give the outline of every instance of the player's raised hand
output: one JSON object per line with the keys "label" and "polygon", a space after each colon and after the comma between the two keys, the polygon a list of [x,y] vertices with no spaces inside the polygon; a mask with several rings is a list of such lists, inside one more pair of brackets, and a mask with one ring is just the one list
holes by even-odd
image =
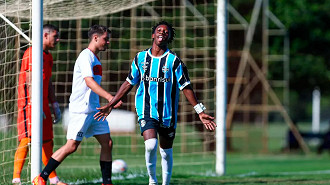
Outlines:
{"label": "player's raised hand", "polygon": [[212,131],[215,130],[216,126],[217,126],[215,122],[214,121],[214,117],[211,116],[203,112],[199,114],[199,117],[202,122],[206,128],[207,129]]}
{"label": "player's raised hand", "polygon": [[104,121],[108,115],[109,115],[113,108],[112,106],[106,105],[104,106],[99,108],[95,108],[100,111],[98,112],[93,116],[95,120],[100,121],[100,120]]}

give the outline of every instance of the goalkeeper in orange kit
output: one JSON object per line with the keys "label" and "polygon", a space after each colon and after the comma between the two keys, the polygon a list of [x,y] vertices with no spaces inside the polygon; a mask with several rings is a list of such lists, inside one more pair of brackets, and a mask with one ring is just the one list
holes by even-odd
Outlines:
{"label": "goalkeeper in orange kit", "polygon": [[[54,48],[59,40],[59,32],[58,28],[49,24],[43,25],[43,135],[42,156],[42,160],[45,166],[53,153],[53,123],[57,123],[61,118],[61,112],[55,98],[55,93],[53,88],[51,79],[52,73],[53,60],[52,56],[49,52],[49,50]],[[32,47],[29,47],[24,53],[21,65],[21,70],[19,75],[18,94],[18,115],[17,124],[19,144],[15,154],[13,178],[12,183],[15,184],[21,184],[20,176],[28,151],[28,145],[31,141],[31,90],[32,54]],[[61,182],[54,171],[50,175],[50,183],[58,185],[66,185],[65,183]],[[54,121],[52,120],[49,102],[51,102],[55,118]]]}

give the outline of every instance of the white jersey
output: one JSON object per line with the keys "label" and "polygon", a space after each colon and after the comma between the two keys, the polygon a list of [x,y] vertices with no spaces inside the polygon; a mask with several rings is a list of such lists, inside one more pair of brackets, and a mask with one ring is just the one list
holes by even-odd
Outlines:
{"label": "white jersey", "polygon": [[75,63],[74,70],[72,88],[72,93],[70,97],[69,110],[70,112],[79,113],[88,113],[92,112],[97,111],[96,107],[100,107],[99,99],[99,95],[93,92],[86,84],[84,78],[87,77],[92,77],[100,86],[102,75],[102,68],[101,63],[98,57],[90,50],[86,47],[79,55]]}

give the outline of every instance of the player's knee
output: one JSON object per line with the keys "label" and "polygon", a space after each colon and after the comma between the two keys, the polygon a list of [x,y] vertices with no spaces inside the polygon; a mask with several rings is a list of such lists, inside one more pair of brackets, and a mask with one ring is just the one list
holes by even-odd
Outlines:
{"label": "player's knee", "polygon": [[73,144],[68,144],[66,145],[65,146],[65,150],[67,154],[71,154],[75,152],[77,149],[79,145]]}
{"label": "player's knee", "polygon": [[154,150],[157,150],[157,144],[158,142],[156,138],[152,138],[145,141],[145,147],[146,151],[150,152]]}
{"label": "player's knee", "polygon": [[109,148],[112,150],[113,146],[113,140],[111,138],[108,143]]}

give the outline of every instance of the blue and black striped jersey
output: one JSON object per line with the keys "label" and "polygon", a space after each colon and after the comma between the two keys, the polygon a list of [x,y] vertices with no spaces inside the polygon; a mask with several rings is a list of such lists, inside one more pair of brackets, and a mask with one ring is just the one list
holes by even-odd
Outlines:
{"label": "blue and black striped jersey", "polygon": [[161,122],[167,128],[173,124],[176,128],[179,94],[179,90],[183,90],[190,82],[187,69],[183,62],[171,51],[168,49],[161,57],[154,57],[151,53],[151,47],[137,54],[134,59],[131,66],[130,71],[126,80],[132,85],[137,85],[135,101],[137,114],[139,120],[143,118],[153,118]]}

